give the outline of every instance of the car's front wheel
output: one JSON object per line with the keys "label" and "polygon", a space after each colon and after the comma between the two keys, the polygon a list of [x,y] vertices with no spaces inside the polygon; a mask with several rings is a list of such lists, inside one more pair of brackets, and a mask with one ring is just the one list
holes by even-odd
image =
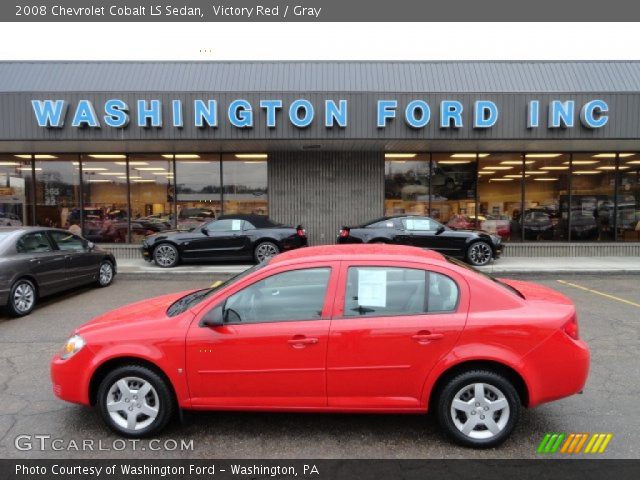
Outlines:
{"label": "car's front wheel", "polygon": [[98,287],[106,287],[110,285],[113,281],[114,275],[114,268],[112,263],[108,260],[104,260],[100,265],[98,273],[98,277],[97,282]]}
{"label": "car's front wheel", "polygon": [[450,380],[443,388],[438,398],[437,409],[438,421],[448,436],[461,445],[477,448],[486,448],[498,445],[506,440],[513,430],[518,420],[520,408],[520,399],[516,390],[510,381],[501,375],[490,371],[478,370],[463,373]]}
{"label": "car's front wheel", "polygon": [[174,245],[168,243],[164,243],[159,245],[154,249],[153,256],[155,262],[159,267],[164,268],[170,268],[176,266],[179,262],[179,253],[177,249]]}
{"label": "car's front wheel", "polygon": [[158,432],[165,427],[173,415],[175,408],[175,401],[169,386],[165,380],[153,370],[141,365],[120,366],[107,374],[100,384],[97,395],[97,404],[101,415],[106,424],[115,431],[125,436],[136,438],[147,436]]}
{"label": "car's front wheel", "polygon": [[468,247],[466,256],[469,263],[475,266],[483,266],[489,263],[493,256],[493,252],[491,246],[487,242],[481,241],[477,241]]}
{"label": "car's front wheel", "polygon": [[255,260],[259,263],[269,259],[280,253],[280,249],[275,243],[267,241],[259,243],[256,247],[254,251],[254,256]]}
{"label": "car's front wheel", "polygon": [[20,279],[15,282],[11,288],[7,306],[10,314],[14,316],[25,316],[32,312],[35,306],[37,298],[36,286],[29,279]]}

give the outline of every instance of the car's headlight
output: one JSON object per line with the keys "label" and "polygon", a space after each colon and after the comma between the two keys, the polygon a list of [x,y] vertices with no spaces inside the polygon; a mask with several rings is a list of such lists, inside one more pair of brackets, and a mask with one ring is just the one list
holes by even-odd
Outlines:
{"label": "car's headlight", "polygon": [[60,359],[67,359],[71,357],[81,350],[85,346],[85,342],[83,338],[78,335],[74,335],[66,342],[64,346],[60,355]]}

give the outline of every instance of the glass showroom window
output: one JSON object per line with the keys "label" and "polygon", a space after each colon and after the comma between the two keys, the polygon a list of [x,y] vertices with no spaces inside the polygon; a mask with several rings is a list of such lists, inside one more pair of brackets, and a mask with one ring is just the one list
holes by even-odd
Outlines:
{"label": "glass showroom window", "polygon": [[78,156],[35,154],[35,161],[35,225],[48,227],[69,228],[75,225],[78,229],[80,222],[80,185]]}
{"label": "glass showroom window", "polygon": [[147,235],[165,230],[172,225],[174,196],[175,189],[174,184],[173,162],[172,155],[168,154],[164,155],[153,154],[151,155],[129,155],[129,164],[131,219],[130,226],[132,243],[139,243]]}
{"label": "glass showroom window", "polygon": [[431,217],[443,223],[456,228],[467,228],[476,223],[476,153],[454,153],[452,154],[433,154],[432,158],[430,175],[431,185]]}
{"label": "glass showroom window", "polygon": [[571,209],[571,241],[613,241],[615,237],[615,201],[614,197],[615,183],[615,153],[574,153],[573,158]]}
{"label": "glass showroom window", "polygon": [[31,202],[30,198],[31,192],[31,155],[0,155],[0,226],[19,226],[31,223]]}
{"label": "glass showroom window", "polygon": [[88,154],[82,156],[83,212],[83,233],[86,238],[94,242],[109,243],[124,243],[128,241],[128,210],[126,154]]}
{"label": "glass showroom window", "polygon": [[267,164],[267,154],[258,154],[244,153],[242,154],[226,154],[222,156],[223,188],[223,214],[247,214],[268,215]]}
{"label": "glass showroom window", "polygon": [[385,215],[408,214],[428,215],[429,207],[429,154],[403,153],[385,153]]}
{"label": "glass showroom window", "polygon": [[[521,218],[521,224],[524,228],[524,239],[528,241],[569,241],[569,200],[570,178],[570,155],[558,153],[530,153],[525,155],[525,195],[524,212]],[[572,239],[575,232],[581,231],[581,218],[574,218],[572,224],[579,230],[572,230]]]}
{"label": "glass showroom window", "polygon": [[619,153],[619,172],[618,193],[617,198],[618,204],[617,227],[617,239],[623,241],[640,241],[640,155],[631,153]]}
{"label": "glass showroom window", "polygon": [[178,229],[189,229],[195,226],[199,226],[221,214],[222,206],[221,194],[222,190],[220,168],[220,158],[218,154],[213,155],[197,154],[176,154],[176,187],[178,219]]}
{"label": "glass showroom window", "polygon": [[520,222],[522,215],[522,192],[523,158],[521,153],[494,154],[480,153],[478,161],[478,192],[479,204],[478,227],[491,233],[499,235],[505,241],[517,241],[522,239],[522,230]]}

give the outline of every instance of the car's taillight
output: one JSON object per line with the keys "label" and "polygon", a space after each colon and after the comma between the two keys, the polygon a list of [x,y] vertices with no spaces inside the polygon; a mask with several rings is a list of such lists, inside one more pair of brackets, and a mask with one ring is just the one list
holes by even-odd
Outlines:
{"label": "car's taillight", "polygon": [[297,236],[302,237],[306,237],[306,231],[302,226],[298,226],[296,230],[296,232]]}
{"label": "car's taillight", "polygon": [[579,338],[579,329],[578,325],[577,318],[575,315],[571,320],[564,325],[563,329],[566,334],[570,337],[576,340],[580,339]]}
{"label": "car's taillight", "polygon": [[347,228],[342,228],[339,233],[339,236],[343,238],[348,237],[349,235],[350,230]]}

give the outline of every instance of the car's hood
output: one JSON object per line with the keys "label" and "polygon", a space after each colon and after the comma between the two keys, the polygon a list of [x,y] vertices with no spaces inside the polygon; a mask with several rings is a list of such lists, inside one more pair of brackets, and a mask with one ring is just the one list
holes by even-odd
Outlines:
{"label": "car's hood", "polygon": [[516,289],[524,296],[526,300],[539,301],[544,301],[561,304],[573,305],[573,302],[569,298],[557,291],[545,286],[535,283],[517,280],[500,278],[500,281]]}
{"label": "car's hood", "polygon": [[114,326],[118,324],[137,323],[148,323],[159,319],[163,319],[167,317],[166,312],[167,308],[178,299],[195,290],[190,290],[181,292],[174,293],[153,298],[130,304],[108,312],[93,319],[79,327],[75,332],[80,334],[102,328]]}

